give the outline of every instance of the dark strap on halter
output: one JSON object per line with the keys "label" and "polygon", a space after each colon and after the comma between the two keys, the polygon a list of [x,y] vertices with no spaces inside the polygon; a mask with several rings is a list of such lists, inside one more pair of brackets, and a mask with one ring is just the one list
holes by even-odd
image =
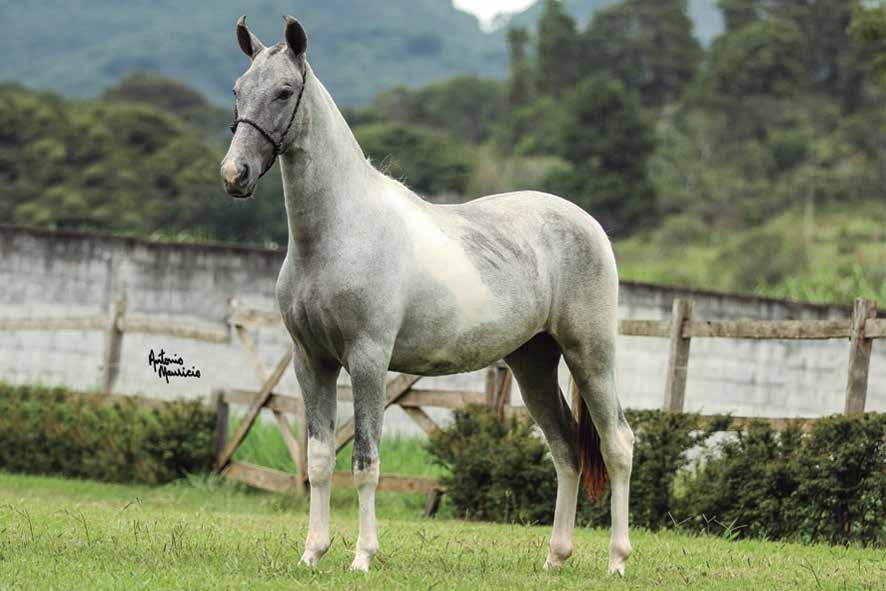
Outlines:
{"label": "dark strap on halter", "polygon": [[274,148],[274,155],[266,167],[265,171],[271,166],[276,158],[285,151],[283,145],[290,130],[300,106],[307,83],[308,69],[306,65],[303,71],[303,83],[298,95],[296,103],[288,122],[280,137],[279,141],[275,140],[269,131],[264,128],[259,124],[251,119],[239,117],[237,111],[236,100],[234,110],[234,121],[230,129],[234,133],[241,122],[249,125],[258,131]]}

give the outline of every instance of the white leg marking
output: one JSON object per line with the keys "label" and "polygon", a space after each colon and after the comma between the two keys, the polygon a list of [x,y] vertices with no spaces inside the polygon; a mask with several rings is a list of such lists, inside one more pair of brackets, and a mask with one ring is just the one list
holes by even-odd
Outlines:
{"label": "white leg marking", "polygon": [[631,546],[628,533],[629,489],[632,461],[634,437],[630,429],[625,425],[613,426],[614,437],[603,438],[601,433],[601,442],[612,441],[613,449],[604,449],[604,453],[610,478],[611,494],[611,540],[609,550],[609,557],[608,574],[625,575],[625,563],[631,552]]}
{"label": "white leg marking", "polygon": [[304,552],[299,563],[311,566],[315,565],[328,549],[330,544],[329,523],[329,516],[332,476],[335,463],[334,446],[333,442],[325,443],[318,439],[310,438],[308,442],[308,474],[311,490],[310,499],[309,528]]}
{"label": "white leg marking", "polygon": [[354,469],[354,482],[359,496],[359,533],[356,548],[355,557],[351,565],[351,570],[368,572],[371,561],[378,549],[375,507],[375,493],[379,478],[379,462],[377,458],[362,469]]}
{"label": "white leg marking", "polygon": [[547,570],[562,567],[573,551],[573,535],[579,483],[579,474],[571,468],[557,466],[557,480],[558,484],[554,520],[547,558],[543,566]]}

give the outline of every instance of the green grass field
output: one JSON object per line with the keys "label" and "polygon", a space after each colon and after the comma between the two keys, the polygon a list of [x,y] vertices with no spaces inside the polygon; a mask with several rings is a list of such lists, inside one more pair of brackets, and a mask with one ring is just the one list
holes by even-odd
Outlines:
{"label": "green grass field", "polygon": [[549,528],[468,523],[450,519],[428,520],[420,517],[422,498],[383,493],[379,498],[381,553],[369,576],[347,571],[356,535],[356,502],[352,490],[335,491],[332,529],[335,537],[330,552],[315,570],[296,566],[306,531],[306,501],[250,491],[215,479],[197,478],[157,488],[116,485],[0,473],[0,589],[319,588],[402,589],[611,589],[876,589],[886,585],[886,551],[692,537],[672,532],[633,532],[634,553],[624,580],[605,577],[607,534],[606,530],[577,530],[576,553],[566,569],[552,573],[541,570]]}

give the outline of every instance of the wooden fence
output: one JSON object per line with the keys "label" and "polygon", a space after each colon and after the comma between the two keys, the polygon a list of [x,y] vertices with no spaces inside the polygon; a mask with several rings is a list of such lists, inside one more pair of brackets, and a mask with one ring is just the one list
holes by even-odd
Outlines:
{"label": "wooden fence", "polygon": [[[676,299],[673,303],[671,319],[658,321],[626,320],[619,321],[619,331],[621,335],[632,336],[665,337],[670,339],[669,355],[665,382],[663,409],[676,412],[684,411],[686,382],[689,369],[690,347],[692,338],[774,339],[783,340],[816,340],[848,338],[850,342],[844,412],[848,414],[863,413],[865,408],[872,343],[874,339],[886,337],[886,319],[877,319],[877,302],[863,299],[856,299],[851,318],[846,320],[730,320],[724,321],[692,320],[693,300]],[[784,419],[774,419],[778,423],[783,423]]]}
{"label": "wooden fence", "polygon": [[[234,299],[231,303],[228,321],[243,347],[260,383],[259,390],[219,390],[213,394],[219,419],[216,469],[228,477],[256,487],[281,492],[300,494],[305,491],[307,479],[306,434],[303,402],[301,398],[273,392],[292,359],[291,347],[283,352],[273,371],[269,372],[261,361],[248,331],[259,328],[283,328],[279,313],[262,311],[242,305]],[[424,409],[431,407],[454,409],[470,404],[486,404],[495,409],[503,417],[510,412],[511,373],[500,363],[487,369],[486,387],[484,392],[416,388],[420,376],[400,374],[387,383],[385,408],[397,404],[425,433],[430,434],[439,427]],[[272,411],[296,469],[294,474],[232,460],[234,454],[264,407]],[[378,490],[429,494],[425,514],[433,514],[439,504],[442,488],[436,479],[388,474],[382,474]],[[354,439],[354,417],[337,426],[335,447],[336,455]],[[248,405],[247,413],[230,439],[224,439],[231,404]],[[339,385],[337,389],[337,401],[353,402],[353,392],[350,386]],[[351,472],[336,472],[333,476],[333,486],[350,486]],[[299,425],[298,436],[294,438],[287,414],[295,416]]]}
{"label": "wooden fence", "polygon": [[[282,329],[280,313],[258,310],[232,300],[226,324],[185,322],[127,313],[125,298],[115,300],[108,314],[49,318],[0,318],[0,330],[102,330],[106,333],[102,382],[104,391],[111,393],[117,373],[122,340],[126,332],[164,335],[215,343],[233,343],[235,334],[258,380],[257,390],[218,389],[212,393],[212,404],[217,408],[216,468],[228,477],[267,490],[300,494],[306,490],[306,450],[304,410],[301,399],[275,390],[292,360],[292,349],[287,347],[272,370],[263,366],[249,331],[270,326]],[[862,299],[856,300],[850,320],[739,320],[717,321],[692,319],[693,301],[675,299],[670,320],[620,320],[620,335],[670,338],[669,356],[664,386],[663,409],[674,412],[683,412],[692,338],[775,339],[850,339],[844,413],[864,413],[872,342],[878,338],[886,338],[886,319],[877,319],[877,302]],[[454,409],[469,404],[487,404],[503,416],[526,411],[510,405],[511,373],[500,363],[488,368],[485,392],[416,388],[419,376],[399,374],[388,383],[386,406],[397,405],[428,434],[438,427],[424,409],[431,407]],[[297,470],[292,474],[231,460],[263,408],[271,411]],[[429,493],[427,513],[435,511],[442,489],[435,479],[383,474],[379,489]],[[354,437],[354,423],[352,418],[338,427],[336,434],[336,453],[345,447]],[[232,404],[249,407],[234,433],[228,439],[228,423]],[[333,479],[334,486],[350,486],[350,472],[336,472]],[[797,421],[808,426],[813,419],[767,419],[778,428]],[[349,386],[338,387],[338,401],[351,402],[354,396]],[[288,415],[295,416],[299,427],[295,436]],[[737,417],[739,423],[747,418]]]}

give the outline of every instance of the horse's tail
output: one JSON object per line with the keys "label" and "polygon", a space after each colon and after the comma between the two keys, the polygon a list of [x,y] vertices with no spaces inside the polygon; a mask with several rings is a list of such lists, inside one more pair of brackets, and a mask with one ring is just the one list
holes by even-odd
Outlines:
{"label": "horse's tail", "polygon": [[578,450],[582,483],[584,489],[589,499],[597,505],[602,504],[603,497],[608,481],[608,473],[602,456],[600,436],[592,420],[586,404],[577,391],[572,402],[578,407]]}

